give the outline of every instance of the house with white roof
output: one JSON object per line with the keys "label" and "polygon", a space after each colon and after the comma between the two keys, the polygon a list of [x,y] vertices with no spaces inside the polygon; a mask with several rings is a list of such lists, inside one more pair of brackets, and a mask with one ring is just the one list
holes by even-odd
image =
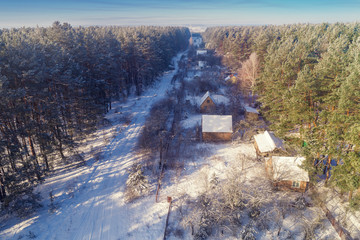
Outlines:
{"label": "house with white roof", "polygon": [[284,150],[284,146],[282,140],[278,138],[271,132],[265,131],[264,133],[258,134],[254,136],[254,144],[257,154],[261,156],[267,156],[277,150]]}
{"label": "house with white roof", "polygon": [[307,188],[309,181],[309,177],[308,172],[300,167],[305,160],[305,157],[291,157],[277,156],[273,156],[266,159],[265,164],[266,170],[269,176],[272,181],[273,185],[281,189],[290,189],[301,192],[305,192]]}
{"label": "house with white roof", "polygon": [[245,119],[248,121],[254,121],[258,120],[259,116],[259,111],[258,113],[257,109],[247,106],[244,106],[245,112]]}
{"label": "house with white roof", "polygon": [[232,138],[233,129],[232,126],[232,116],[230,115],[202,115],[202,137],[203,141],[230,141]]}

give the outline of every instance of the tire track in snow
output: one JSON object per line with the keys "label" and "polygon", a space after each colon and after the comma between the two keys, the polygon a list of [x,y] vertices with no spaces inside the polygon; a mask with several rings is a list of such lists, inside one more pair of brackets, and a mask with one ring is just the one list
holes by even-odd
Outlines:
{"label": "tire track in snow", "polygon": [[[121,187],[122,191],[121,197],[123,198],[123,192],[125,188],[125,184],[126,180],[124,172],[125,170],[121,163],[130,155],[134,155],[133,153],[136,143],[144,124],[144,116],[138,116],[145,112],[149,112],[150,108],[155,102],[162,98],[164,92],[169,88],[171,79],[176,72],[175,70],[170,74],[165,77],[168,83],[164,85],[163,80],[159,83],[161,87],[156,89],[157,94],[152,97],[150,102],[144,98],[140,98],[135,109],[137,113],[129,126],[120,134],[121,138],[118,136],[108,145],[104,159],[108,159],[108,166],[103,170],[107,170],[107,174],[114,174],[114,179],[123,178],[120,185],[118,182],[117,184],[110,178],[106,180],[101,184],[103,190],[98,193],[101,196],[93,197],[89,208],[82,215],[81,219],[85,220],[78,227],[79,230],[74,239],[83,239],[87,235],[86,239],[114,239],[109,232],[109,227],[112,226],[113,212],[115,202],[113,198],[108,198],[107,201],[110,201],[110,216],[106,217],[107,209],[104,208],[94,211],[95,205],[104,192],[104,196],[110,197],[114,189],[108,187],[111,185],[114,186]],[[85,184],[85,187],[92,183],[90,182],[103,174],[101,170],[99,172],[99,167],[104,165],[99,163],[94,168]],[[101,226],[97,227],[96,221],[93,221],[93,224],[87,224],[87,219],[103,219]],[[123,153],[119,160],[111,153],[116,150],[117,153]],[[121,167],[121,172],[113,173],[116,169],[120,170]],[[108,228],[104,230],[107,225]],[[107,199],[101,199],[105,201]]]}

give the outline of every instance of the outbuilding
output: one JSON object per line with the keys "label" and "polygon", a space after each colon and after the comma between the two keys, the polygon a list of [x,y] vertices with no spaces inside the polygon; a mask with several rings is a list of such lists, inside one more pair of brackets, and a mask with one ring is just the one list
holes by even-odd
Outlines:
{"label": "outbuilding", "polygon": [[254,136],[254,144],[257,154],[264,157],[268,156],[276,151],[280,151],[284,150],[284,146],[282,140],[278,138],[271,132],[265,131],[264,133],[258,134]]}
{"label": "outbuilding", "polygon": [[247,106],[243,107],[245,108],[245,119],[248,121],[257,121],[259,118],[259,111],[258,113],[257,109]]}
{"label": "outbuilding", "polygon": [[280,189],[289,189],[300,192],[305,192],[308,186],[309,181],[309,177],[308,172],[300,167],[305,160],[305,157],[291,157],[277,156],[273,156],[266,159],[265,162],[265,167],[268,174],[274,186]]}
{"label": "outbuilding", "polygon": [[232,138],[233,129],[232,128],[232,116],[230,115],[202,115],[202,137],[203,141],[230,141]]}

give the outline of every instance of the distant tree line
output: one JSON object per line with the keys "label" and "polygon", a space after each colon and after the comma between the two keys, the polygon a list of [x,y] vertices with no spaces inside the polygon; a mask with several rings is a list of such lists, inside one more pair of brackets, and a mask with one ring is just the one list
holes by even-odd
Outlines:
{"label": "distant tree line", "polygon": [[190,35],[188,28],[173,27],[73,27],[66,23],[55,22],[51,27],[4,29],[0,30],[0,199],[3,207],[9,206],[15,197],[31,192],[33,186],[42,179],[54,166],[57,155],[66,162],[68,151],[76,147],[76,138],[83,133],[94,128],[99,119],[111,108],[111,102],[115,99],[125,98],[132,93],[141,94],[144,88],[152,84],[163,71],[168,70],[173,56],[178,52],[187,48]]}
{"label": "distant tree line", "polygon": [[[252,54],[256,54],[257,60],[259,65],[252,89],[257,92],[263,116],[271,123],[271,128],[285,138],[289,132],[299,130],[301,138],[305,145],[302,149],[308,160],[308,168],[314,176],[325,169],[326,179],[345,192],[349,192],[349,199],[352,199],[353,192],[357,190],[357,198],[360,198],[360,60],[360,23],[344,24],[340,23],[330,24],[303,24],[276,26],[213,27],[207,29],[203,36],[207,47],[214,49],[223,56],[225,64],[231,68],[240,71]],[[331,162],[336,163],[330,172]]]}

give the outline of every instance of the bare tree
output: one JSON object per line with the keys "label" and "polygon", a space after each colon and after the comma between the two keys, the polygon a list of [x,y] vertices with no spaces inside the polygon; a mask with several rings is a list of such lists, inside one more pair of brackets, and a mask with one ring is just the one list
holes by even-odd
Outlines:
{"label": "bare tree", "polygon": [[249,59],[242,63],[242,66],[240,70],[240,74],[241,84],[244,89],[251,91],[252,96],[252,90],[255,85],[256,78],[258,77],[260,67],[260,63],[257,55],[254,51],[249,57]]}

